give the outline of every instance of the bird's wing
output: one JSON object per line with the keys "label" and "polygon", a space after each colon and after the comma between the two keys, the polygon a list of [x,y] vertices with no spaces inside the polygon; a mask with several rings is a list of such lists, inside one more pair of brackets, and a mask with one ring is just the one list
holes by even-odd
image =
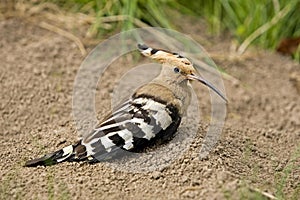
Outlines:
{"label": "bird's wing", "polygon": [[178,114],[178,111],[172,107],[162,102],[158,102],[154,99],[143,97],[136,98],[133,98],[122,104],[96,128],[89,134],[82,139],[82,144],[86,146],[87,154],[92,156],[103,155],[114,151],[119,148],[130,151],[138,151],[148,146],[151,141],[157,137],[163,137],[167,135],[173,135],[176,131],[181,119]]}

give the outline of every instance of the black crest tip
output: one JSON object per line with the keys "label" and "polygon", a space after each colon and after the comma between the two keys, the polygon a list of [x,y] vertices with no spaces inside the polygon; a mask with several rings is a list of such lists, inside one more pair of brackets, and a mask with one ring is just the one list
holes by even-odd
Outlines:
{"label": "black crest tip", "polygon": [[143,44],[138,44],[137,46],[139,50],[145,50],[149,48],[147,45]]}

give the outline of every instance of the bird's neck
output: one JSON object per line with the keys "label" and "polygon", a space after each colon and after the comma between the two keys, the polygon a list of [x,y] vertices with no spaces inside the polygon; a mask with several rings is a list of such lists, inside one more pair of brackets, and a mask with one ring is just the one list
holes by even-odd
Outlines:
{"label": "bird's neck", "polygon": [[170,89],[171,89],[175,94],[177,90],[190,90],[190,88],[188,86],[189,84],[187,79],[180,79],[172,77],[167,76],[163,74],[161,74],[150,82],[158,84],[160,84]]}
{"label": "bird's neck", "polygon": [[173,94],[175,98],[179,100],[181,103],[182,108],[180,109],[184,112],[182,113],[183,115],[186,111],[190,103],[191,97],[191,93],[192,93],[191,89],[191,85],[190,85],[188,80],[182,80],[179,82],[174,81],[174,79],[163,77],[158,76],[158,77],[151,81],[150,83],[152,83],[157,84],[169,89]]}

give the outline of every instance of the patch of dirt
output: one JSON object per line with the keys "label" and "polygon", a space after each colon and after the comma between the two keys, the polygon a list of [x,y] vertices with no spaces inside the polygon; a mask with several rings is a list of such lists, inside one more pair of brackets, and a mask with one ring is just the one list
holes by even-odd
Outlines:
{"label": "patch of dirt", "polygon": [[[188,151],[162,170],[144,173],[131,173],[117,170],[103,163],[91,165],[80,163],[65,163],[48,167],[27,168],[21,167],[26,160],[63,147],[77,140],[77,135],[72,116],[72,93],[75,76],[83,59],[77,47],[72,41],[19,19],[13,18],[0,21],[0,82],[1,88],[0,111],[1,115],[0,122],[0,174],[1,178],[0,199],[156,199],[228,199],[256,198],[263,196],[263,192],[285,199],[300,199],[300,96],[295,85],[290,78],[291,74],[299,73],[300,65],[287,58],[275,53],[253,49],[241,57],[233,57],[230,53],[231,43],[229,38],[218,38],[205,35],[202,26],[194,26],[193,22],[188,20],[180,27],[188,34],[197,39],[210,41],[202,45],[214,58],[215,62],[237,80],[224,79],[227,96],[229,100],[226,123],[222,135],[215,148],[204,161],[197,159],[203,137],[210,114],[209,93],[203,88],[199,107],[204,120],[203,126],[198,132]],[[109,109],[113,80],[122,70],[111,73],[110,78],[99,91],[99,100],[97,104],[100,116]],[[196,93],[200,93],[200,89],[196,89]]]}

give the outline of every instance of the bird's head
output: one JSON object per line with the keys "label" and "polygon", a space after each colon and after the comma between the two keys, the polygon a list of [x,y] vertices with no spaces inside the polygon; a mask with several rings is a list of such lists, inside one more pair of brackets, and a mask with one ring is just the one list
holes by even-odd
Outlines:
{"label": "bird's head", "polygon": [[218,94],[219,96],[227,102],[227,100],[223,94],[210,83],[207,81],[196,75],[197,72],[192,63],[186,58],[182,56],[177,53],[175,53],[160,49],[156,49],[146,46],[148,45],[142,44],[138,44],[138,48],[139,50],[144,56],[149,57],[157,61],[163,65],[161,73],[162,78],[165,78],[173,81],[174,82],[179,84],[185,82],[189,81],[196,80],[200,82],[208,87]]}

